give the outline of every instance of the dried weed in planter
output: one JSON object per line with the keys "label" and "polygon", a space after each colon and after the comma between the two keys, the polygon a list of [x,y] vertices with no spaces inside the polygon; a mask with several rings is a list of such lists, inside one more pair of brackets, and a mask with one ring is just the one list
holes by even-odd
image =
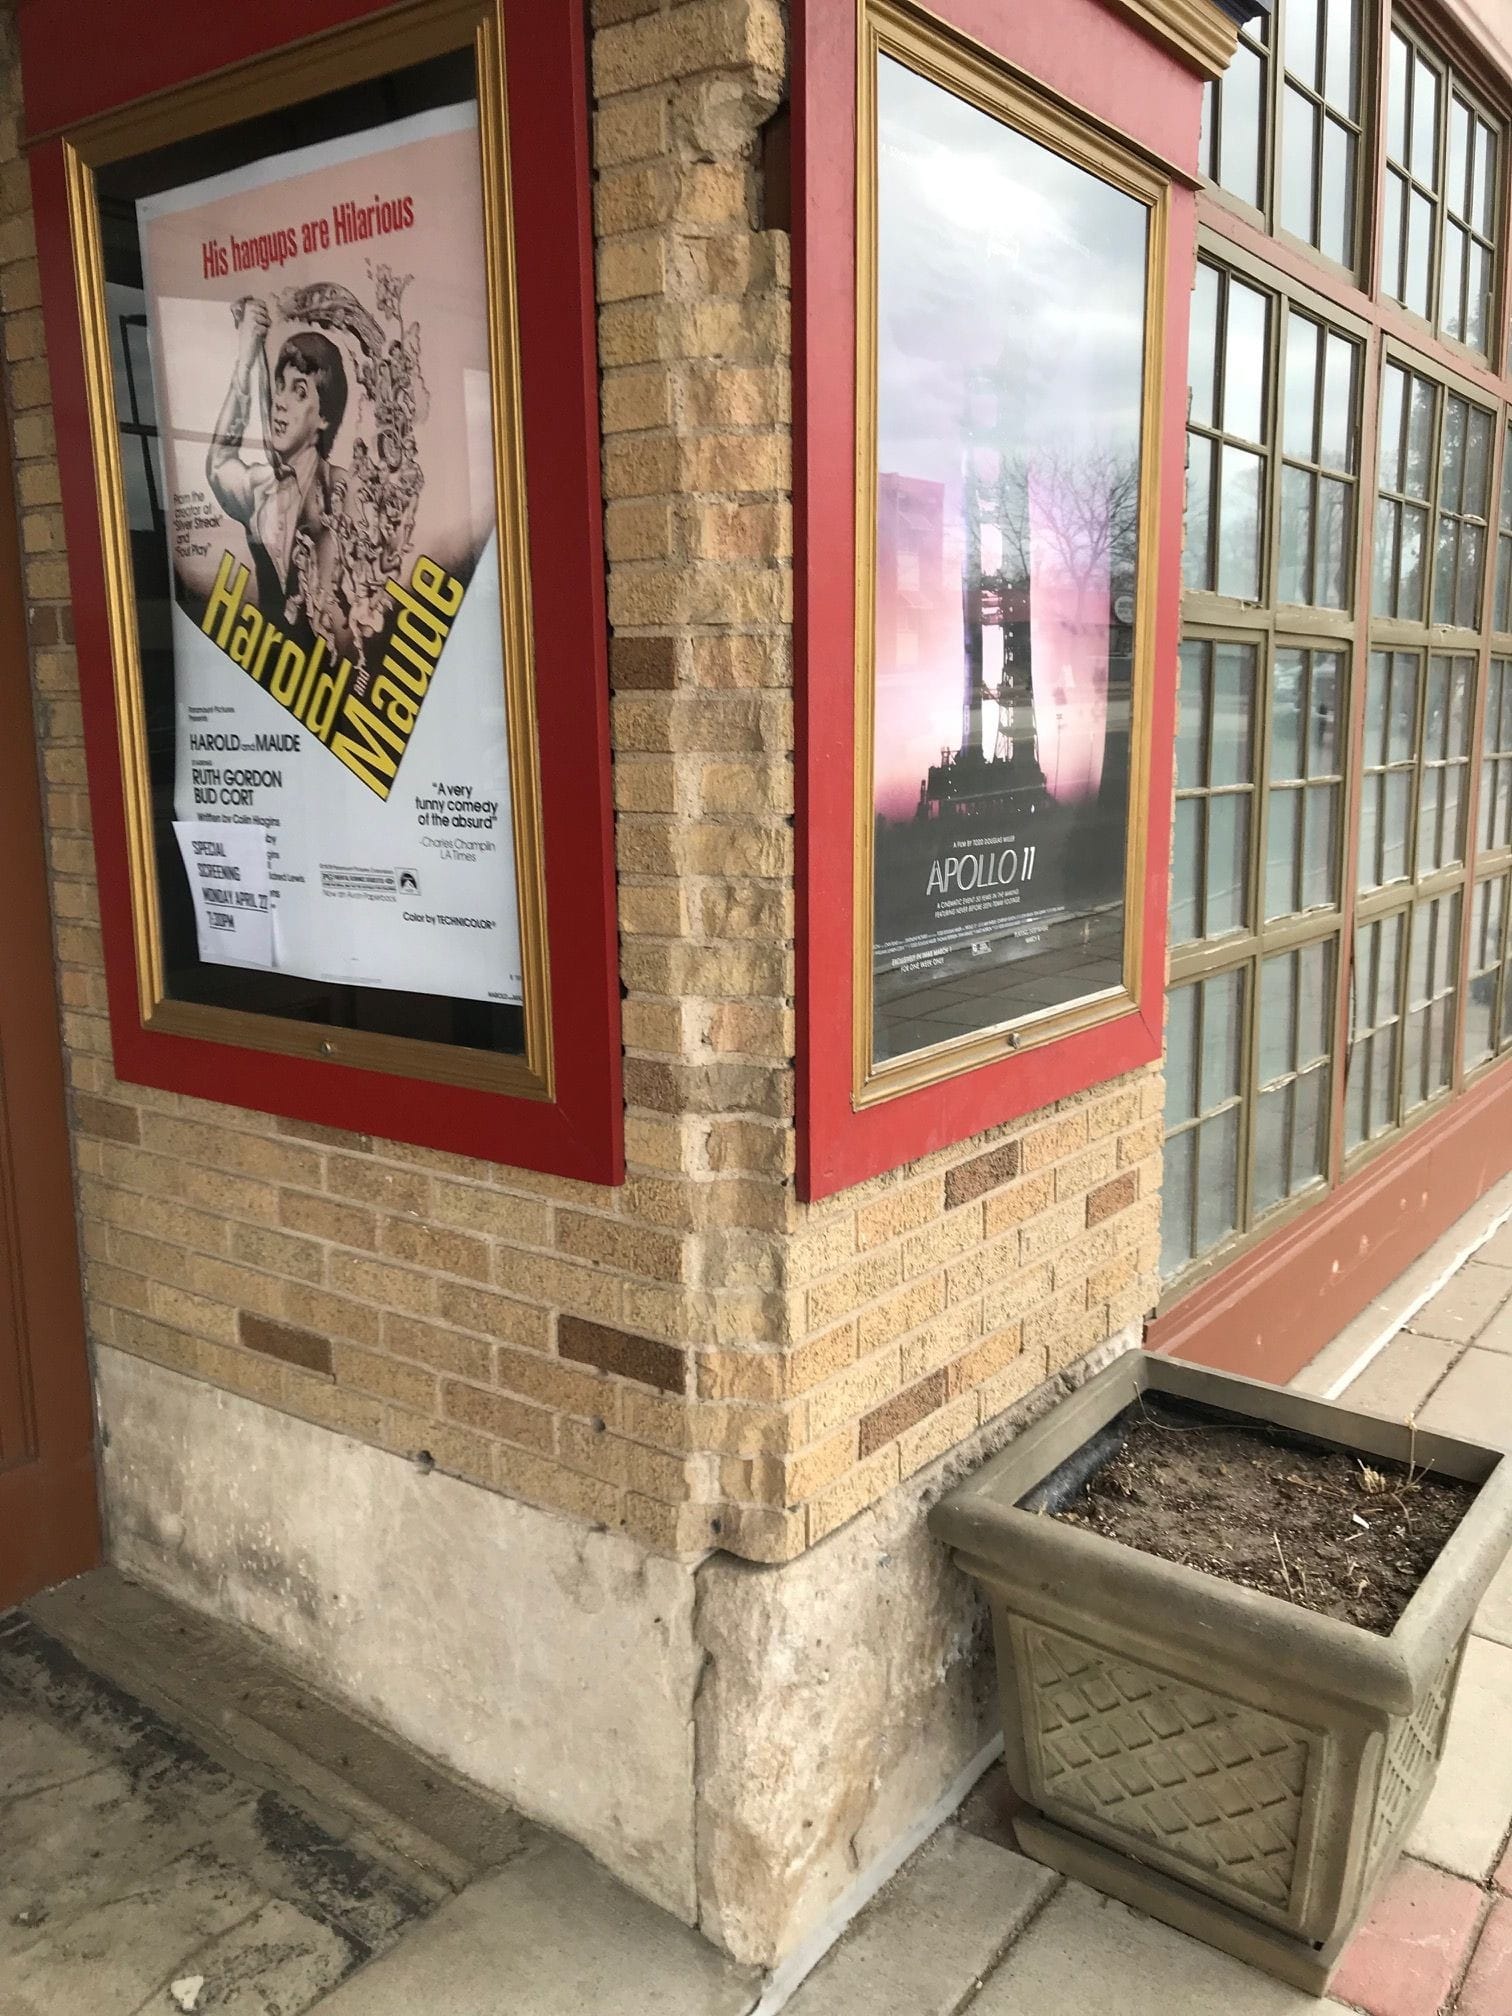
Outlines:
{"label": "dried weed in planter", "polygon": [[1205,1417],[1197,1410],[1147,1399],[1128,1413],[1126,1440],[1055,1516],[1166,1560],[1189,1566],[1382,1634],[1389,1633],[1476,1494],[1476,1486],[1377,1459],[1370,1461],[1283,1431]]}

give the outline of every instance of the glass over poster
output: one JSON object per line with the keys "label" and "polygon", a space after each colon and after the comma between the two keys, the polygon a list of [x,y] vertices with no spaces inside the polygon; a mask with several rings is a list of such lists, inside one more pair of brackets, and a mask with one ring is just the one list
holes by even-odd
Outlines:
{"label": "glass over poster", "polygon": [[1133,840],[1138,822],[1145,418],[1153,198],[1108,171],[1059,120],[970,59],[917,42],[913,29],[896,42],[880,32],[873,52],[872,272],[863,275],[862,327],[873,332],[870,383],[863,386],[862,447],[873,505],[860,613],[861,788],[870,792],[858,904],[871,935],[863,972],[870,1035],[858,1058],[858,1090],[933,1058],[950,1070],[1010,1043],[1130,1004],[1139,919]]}
{"label": "glass over poster", "polygon": [[525,1057],[534,947],[520,897],[538,873],[529,633],[511,331],[497,301],[508,281],[507,215],[489,214],[489,146],[471,46],[96,168],[94,182],[103,321],[130,566],[138,700],[141,845],[162,1003],[222,1007],[304,1026]]}

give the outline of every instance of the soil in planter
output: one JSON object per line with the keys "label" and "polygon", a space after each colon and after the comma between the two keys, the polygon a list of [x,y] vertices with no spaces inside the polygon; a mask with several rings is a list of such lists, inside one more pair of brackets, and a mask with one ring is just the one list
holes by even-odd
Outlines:
{"label": "soil in planter", "polygon": [[1147,1398],[1128,1413],[1124,1443],[1055,1515],[1166,1560],[1190,1566],[1382,1634],[1389,1633],[1476,1494],[1476,1486],[1343,1451],[1286,1433],[1204,1416],[1200,1411]]}

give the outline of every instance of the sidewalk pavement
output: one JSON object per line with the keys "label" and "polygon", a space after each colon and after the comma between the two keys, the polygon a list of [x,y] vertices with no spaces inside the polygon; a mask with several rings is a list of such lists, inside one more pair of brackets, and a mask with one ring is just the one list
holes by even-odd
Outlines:
{"label": "sidewalk pavement", "polygon": [[[1512,1563],[1494,1582],[1474,1625],[1438,1783],[1370,1920],[1344,1954],[1327,2000],[1318,2001],[1018,1855],[999,1765],[874,1900],[790,1998],[618,1884],[582,1851],[505,1812],[306,1691],[240,1637],[100,1570],[0,1623],[0,2016],[415,2016],[792,2016],[1345,2016],[1512,2016]],[[1320,1356],[1296,1383],[1379,1411],[1512,1447],[1512,1231],[1509,1181]]]}

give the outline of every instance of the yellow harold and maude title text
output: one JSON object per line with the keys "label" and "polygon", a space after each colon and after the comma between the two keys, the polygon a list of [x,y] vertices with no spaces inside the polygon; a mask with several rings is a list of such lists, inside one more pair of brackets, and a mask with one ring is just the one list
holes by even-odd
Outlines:
{"label": "yellow harold and maude title text", "polygon": [[323,638],[305,648],[274,626],[245,596],[251,570],[226,550],[200,624],[205,634],[381,800],[388,798],[465,591],[462,583],[423,554],[416,559],[407,587],[391,580],[385,586],[399,613],[379,670],[363,697],[353,689],[354,668],[349,658],[332,659]]}

